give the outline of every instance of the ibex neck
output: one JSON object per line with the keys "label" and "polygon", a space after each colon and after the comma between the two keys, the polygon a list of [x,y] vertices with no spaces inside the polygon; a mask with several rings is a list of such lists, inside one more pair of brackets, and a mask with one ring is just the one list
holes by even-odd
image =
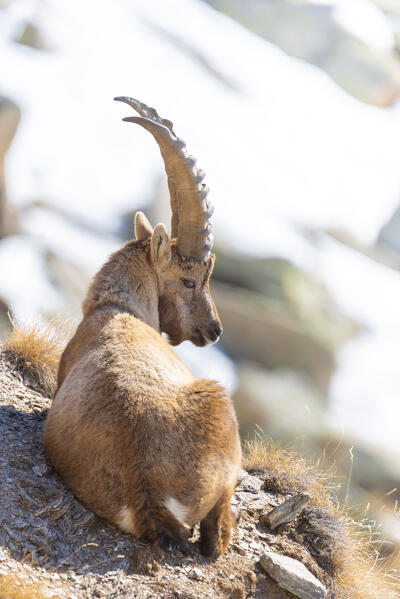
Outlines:
{"label": "ibex neck", "polygon": [[149,240],[134,242],[128,242],[123,248],[112,255],[108,261],[95,276],[83,304],[83,313],[84,317],[95,310],[107,306],[114,306],[123,311],[130,313],[147,324],[160,331],[158,308],[159,298],[156,277],[149,260]]}

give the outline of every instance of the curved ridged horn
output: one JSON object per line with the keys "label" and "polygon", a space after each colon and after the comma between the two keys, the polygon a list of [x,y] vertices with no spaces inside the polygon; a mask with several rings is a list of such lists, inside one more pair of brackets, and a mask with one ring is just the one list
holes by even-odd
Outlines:
{"label": "curved ridged horn", "polygon": [[205,175],[203,171],[197,169],[195,158],[188,155],[184,141],[176,136],[172,122],[159,116],[155,109],[149,107],[135,99],[127,97],[116,97],[115,100],[128,103],[141,117],[127,117],[122,120],[139,124],[150,132],[157,142],[163,159],[168,179],[168,185],[170,194],[172,215],[171,224],[171,236],[177,238],[177,250],[180,255],[199,261],[208,260],[213,243],[213,237],[211,233],[211,225],[208,220],[212,214],[213,210],[212,204],[206,199],[208,188],[202,181]]}

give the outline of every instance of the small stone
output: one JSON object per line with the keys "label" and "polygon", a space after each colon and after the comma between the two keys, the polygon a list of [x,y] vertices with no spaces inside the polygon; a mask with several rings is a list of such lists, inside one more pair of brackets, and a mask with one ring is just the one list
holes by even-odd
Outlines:
{"label": "small stone", "polygon": [[258,535],[261,539],[266,541],[269,545],[272,545],[277,543],[277,541],[276,537],[270,534],[260,533],[258,533]]}
{"label": "small stone", "polygon": [[243,556],[247,554],[247,551],[245,547],[244,548],[242,542],[241,544],[237,544],[233,545],[233,547],[236,551],[238,553]]}
{"label": "small stone", "polygon": [[261,548],[261,544],[255,541],[252,541],[250,544],[250,548],[254,550],[259,550]]}
{"label": "small stone", "polygon": [[251,475],[248,475],[241,481],[237,488],[238,491],[244,491],[257,494],[260,490],[263,484],[263,481],[256,477]]}
{"label": "small stone", "polygon": [[248,472],[243,469],[240,469],[238,477],[238,481],[240,482],[245,478],[250,475],[248,473]]}
{"label": "small stone", "polygon": [[250,500],[254,498],[254,496],[252,493],[246,492],[237,492],[236,495],[240,501],[241,502],[247,504]]}
{"label": "small stone", "polygon": [[326,587],[299,561],[289,557],[275,553],[271,551],[266,551],[260,558],[260,565],[278,584],[282,588],[290,592],[296,597],[300,599],[325,599],[327,592]]}
{"label": "small stone", "polygon": [[254,510],[261,510],[271,505],[270,496],[264,493],[265,492],[261,492],[256,495],[253,495],[247,505],[249,507],[247,508],[251,508]]}
{"label": "small stone", "polygon": [[27,22],[24,27],[22,32],[15,40],[16,42],[36,49],[37,50],[42,50],[47,49],[41,33],[39,29],[35,23]]}
{"label": "small stone", "polygon": [[203,575],[200,569],[196,567],[192,569],[191,576],[191,577],[196,580],[201,580],[203,577]]}

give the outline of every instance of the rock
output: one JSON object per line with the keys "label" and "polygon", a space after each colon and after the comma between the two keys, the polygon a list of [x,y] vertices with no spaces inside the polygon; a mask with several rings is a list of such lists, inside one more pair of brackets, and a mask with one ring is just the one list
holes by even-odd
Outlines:
{"label": "rock", "polygon": [[264,510],[268,507],[274,507],[277,503],[277,498],[270,493],[263,491],[261,491],[256,495],[248,493],[245,493],[248,498],[247,503],[247,509],[254,511],[260,511]]}
{"label": "rock", "polygon": [[237,491],[236,496],[240,501],[240,503],[244,505],[247,509],[260,510],[265,508],[270,505],[270,496],[267,494],[262,492],[256,495],[253,493]]}
{"label": "rock", "polygon": [[37,50],[45,50],[46,46],[41,33],[37,25],[31,22],[27,22],[23,25],[22,32],[14,39],[17,43],[28,46]]}
{"label": "rock", "polygon": [[261,523],[265,524],[272,530],[276,528],[281,524],[293,521],[296,517],[310,501],[311,497],[308,493],[303,492],[295,495],[287,499],[279,505],[275,507],[269,512],[263,515],[261,519],[260,518]]}
{"label": "rock", "polygon": [[203,575],[200,569],[196,567],[194,567],[191,573],[191,577],[196,580],[201,580],[203,577]]}
{"label": "rock", "polygon": [[267,534],[259,532],[258,534],[259,538],[264,540],[269,544],[267,545],[272,545],[277,543],[277,539],[274,535],[270,534]]}
{"label": "rock", "polygon": [[328,326],[327,321],[323,323],[317,318],[304,319],[290,310],[284,302],[278,302],[260,294],[241,288],[214,281],[213,286],[213,296],[224,326],[224,333],[221,342],[231,356],[238,359],[249,359],[260,363],[268,368],[293,368],[304,372],[312,378],[318,388],[324,391],[328,388],[335,365],[334,354],[339,342],[343,341],[345,337],[338,333],[339,328],[332,323]]}
{"label": "rock", "polygon": [[278,583],[281,588],[290,592],[296,597],[300,599],[324,599],[327,594],[327,588],[300,562],[290,557],[278,554],[271,551],[266,551],[260,558],[260,564],[264,570]]}
{"label": "rock", "polygon": [[11,325],[9,315],[11,311],[7,303],[0,298],[0,340],[4,336],[11,331]]}
{"label": "rock", "polygon": [[257,494],[260,490],[263,484],[263,481],[256,477],[248,474],[240,483],[237,487],[237,491],[243,491]]}
{"label": "rock", "polygon": [[296,371],[287,369],[268,370],[253,362],[240,362],[238,369],[239,385],[233,396],[236,411],[243,436],[250,434],[254,431],[254,427],[258,426],[273,438],[288,440],[298,435],[300,431],[310,439],[314,437],[317,432],[322,435],[327,431],[324,403],[324,397],[307,377]]}
{"label": "rock", "polygon": [[240,482],[246,477],[249,475],[247,471],[243,469],[240,469],[238,477],[238,481]]}
{"label": "rock", "polygon": [[68,308],[69,314],[77,318],[81,317],[81,305],[86,293],[91,277],[84,267],[65,258],[65,257],[48,249],[45,256],[46,265],[50,279],[55,287],[59,290],[60,294]]}
{"label": "rock", "polygon": [[48,471],[48,467],[46,463],[44,462],[42,462],[38,464],[33,466],[32,469],[34,473],[40,477],[42,477]]}
{"label": "rock", "polygon": [[7,205],[4,164],[5,157],[17,129],[20,118],[20,111],[17,105],[9,99],[0,95],[0,238],[7,234],[15,232],[16,228],[15,217],[11,214]]}
{"label": "rock", "polygon": [[400,207],[397,207],[395,211],[386,224],[382,228],[378,236],[377,242],[378,246],[383,246],[384,248],[388,248],[400,255]]}
{"label": "rock", "polygon": [[221,283],[234,286],[254,292],[256,299],[259,295],[270,301],[269,305],[293,317],[298,321],[301,328],[307,330],[317,338],[323,338],[334,346],[339,345],[353,333],[353,326],[348,317],[343,314],[324,284],[315,274],[311,274],[287,259],[275,257],[255,257],[226,246],[218,246],[216,250],[218,257],[215,266],[213,278]]}
{"label": "rock", "polygon": [[[348,28],[340,24],[334,3],[285,0],[248,0],[244,2],[237,0],[208,0],[210,4],[233,17],[260,36],[278,46],[287,54],[304,60],[322,69],[345,90],[362,101],[379,106],[387,106],[394,103],[400,91],[400,67],[395,55],[389,50],[383,50],[364,40]],[[380,3],[386,7],[398,6],[398,1]],[[361,9],[356,19],[362,21],[364,17]]]}
{"label": "rock", "polygon": [[239,542],[241,543],[235,544],[233,546],[234,548],[240,555],[245,556],[248,552],[248,548],[249,550],[248,544],[243,542]]}
{"label": "rock", "polygon": [[256,510],[261,510],[267,507],[275,504],[275,498],[261,489],[264,483],[264,481],[257,477],[249,474],[246,470],[240,468],[238,479],[238,483],[236,489],[235,496],[232,498],[231,503],[236,506],[239,504],[244,505],[249,509]]}

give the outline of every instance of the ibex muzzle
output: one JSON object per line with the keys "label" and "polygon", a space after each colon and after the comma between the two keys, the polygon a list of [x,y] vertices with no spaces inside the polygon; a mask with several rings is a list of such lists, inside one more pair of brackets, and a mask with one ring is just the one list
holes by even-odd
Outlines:
{"label": "ibex muzzle", "polygon": [[222,332],[222,326],[209,289],[209,280],[214,264],[214,258],[212,254],[206,263],[182,262],[172,246],[172,251],[167,249],[169,267],[159,273],[156,266],[160,294],[159,313],[161,331],[167,334],[172,345],[176,345],[185,340],[191,340],[195,345],[202,346],[217,341]]}
{"label": "ibex muzzle", "polygon": [[202,182],[204,174],[196,168],[194,159],[188,155],[184,142],[175,135],[171,122],[160,118],[155,110],[134,99],[118,98],[131,105],[141,116],[126,119],[139,124],[152,133],[160,148],[168,176],[172,213],[171,240],[163,223],[153,229],[143,213],[136,214],[136,238],[114,254],[95,276],[83,305],[83,319],[61,358],[58,377],[58,388],[45,425],[44,442],[50,460],[76,496],[97,514],[136,536],[163,544],[166,539],[186,539],[191,526],[200,521],[201,549],[206,556],[223,553],[229,541],[234,520],[230,504],[240,465],[241,451],[236,419],[231,401],[222,387],[214,381],[196,380],[174,353],[161,333],[166,333],[172,345],[189,339],[199,346],[215,342],[222,333],[222,327],[208,286],[214,264],[209,219],[213,209],[206,198],[208,189]]}

